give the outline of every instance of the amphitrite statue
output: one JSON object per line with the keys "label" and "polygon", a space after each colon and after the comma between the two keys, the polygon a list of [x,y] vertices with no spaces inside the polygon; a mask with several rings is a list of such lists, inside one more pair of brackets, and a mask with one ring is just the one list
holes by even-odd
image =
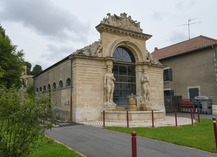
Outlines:
{"label": "amphitrite statue", "polygon": [[149,102],[150,100],[150,91],[149,78],[147,74],[147,70],[146,72],[144,68],[142,74],[140,81],[141,81],[141,93],[142,99],[141,97],[141,102]]}
{"label": "amphitrite statue", "polygon": [[113,97],[114,89],[115,85],[114,84],[115,78],[112,72],[112,71],[111,67],[108,67],[107,70],[107,72],[104,77],[104,82],[105,98],[105,107],[115,107],[116,105],[113,101]]}
{"label": "amphitrite statue", "polygon": [[142,74],[140,79],[141,85],[141,90],[140,109],[143,110],[150,110],[150,88],[149,79],[147,71],[149,69],[145,68],[147,69],[143,69]]}

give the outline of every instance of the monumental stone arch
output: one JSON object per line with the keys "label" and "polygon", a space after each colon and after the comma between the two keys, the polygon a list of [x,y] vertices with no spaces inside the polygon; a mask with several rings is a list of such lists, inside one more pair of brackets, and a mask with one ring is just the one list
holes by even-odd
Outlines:
{"label": "monumental stone arch", "polygon": [[[130,115],[132,120],[142,120],[151,118],[150,114],[152,109],[156,112],[155,116],[159,119],[163,119],[165,114],[164,100],[163,95],[163,67],[159,61],[153,57],[147,50],[146,45],[146,41],[152,36],[148,34],[144,34],[142,29],[140,27],[140,23],[134,20],[124,12],[119,15],[107,13],[109,14],[95,27],[100,34],[100,39],[85,47],[77,50],[65,58],[53,65],[34,77],[35,92],[51,93],[51,99],[55,113],[65,120],[77,122],[85,121],[102,120],[102,110],[106,111],[108,120],[114,121],[126,119],[125,111],[129,109]],[[47,86],[51,84],[58,84],[60,80],[63,82],[61,86],[56,87],[52,86],[47,90],[40,90],[43,86]]]}

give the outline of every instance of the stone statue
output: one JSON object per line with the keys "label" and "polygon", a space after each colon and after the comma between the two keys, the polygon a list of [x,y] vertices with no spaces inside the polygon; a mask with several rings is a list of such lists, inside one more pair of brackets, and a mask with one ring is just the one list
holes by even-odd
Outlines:
{"label": "stone statue", "polygon": [[161,65],[161,64],[157,59],[152,56],[153,55],[148,52],[146,56],[146,61],[151,63],[152,64],[156,64]]}
{"label": "stone statue", "polygon": [[146,103],[150,101],[150,92],[149,79],[147,73],[147,72],[144,68],[142,74],[141,79],[141,81],[140,79],[141,83],[141,97],[142,95],[141,101],[142,103]]}
{"label": "stone statue", "polygon": [[108,67],[107,72],[105,75],[104,80],[104,84],[105,92],[106,102],[109,104],[113,104],[113,99],[114,87],[114,83],[115,79],[113,74],[112,71],[111,67]]}
{"label": "stone statue", "polygon": [[81,49],[75,50],[77,51],[73,54],[81,55],[90,56],[98,56],[99,54],[100,53],[101,53],[103,48],[102,45],[101,40],[97,41],[96,41],[90,45],[87,46]]}

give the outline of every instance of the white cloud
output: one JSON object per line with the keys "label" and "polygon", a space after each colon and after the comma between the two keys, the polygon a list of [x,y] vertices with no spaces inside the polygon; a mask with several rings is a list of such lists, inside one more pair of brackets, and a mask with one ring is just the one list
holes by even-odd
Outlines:
{"label": "white cloud", "polygon": [[141,23],[141,27],[144,31],[143,33],[154,35],[151,39],[146,42],[147,48],[151,53],[155,47],[161,48],[188,39],[188,32],[187,26],[181,27],[177,27],[177,25],[186,24],[189,18],[198,18],[195,22],[199,21],[203,23],[195,25],[197,24],[191,26],[191,36],[194,37],[202,35],[217,39],[217,22],[215,20],[217,1],[213,0],[200,1],[190,0],[175,0],[177,1],[169,0],[165,1],[159,0],[139,0],[135,1],[129,0],[109,0],[111,1],[93,0],[89,1],[85,0],[74,1],[70,0],[63,0],[59,1],[55,0],[0,0],[0,22],[14,44],[17,45],[19,49],[23,49],[25,54],[25,59],[34,65],[37,64],[41,65],[44,69],[65,57],[76,50],[88,45],[99,39],[100,35],[95,28],[106,15],[108,13],[119,15],[121,13],[125,12],[135,20]]}
{"label": "white cloud", "polygon": [[54,40],[69,40],[83,42],[87,40],[85,35],[88,34],[89,24],[85,24],[81,23],[77,17],[69,12],[61,9],[56,6],[49,0],[43,1],[45,0],[19,0],[13,1],[15,0],[2,0],[2,8],[0,14],[1,18],[6,21],[16,22],[20,22],[24,24],[24,26],[29,27],[33,29],[42,35],[48,36]]}
{"label": "white cloud", "polygon": [[74,48],[69,46],[61,45],[48,44],[47,48],[47,52],[49,53],[43,54],[42,53],[41,57],[47,59],[45,60],[55,61],[57,62],[60,58],[62,59],[74,52],[75,50]]}

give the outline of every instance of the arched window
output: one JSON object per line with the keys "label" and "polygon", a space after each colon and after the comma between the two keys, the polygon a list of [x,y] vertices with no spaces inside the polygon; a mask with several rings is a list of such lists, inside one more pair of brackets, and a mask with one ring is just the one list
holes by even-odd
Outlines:
{"label": "arched window", "polygon": [[116,80],[115,83],[115,88],[113,98],[115,100],[113,100],[117,105],[126,107],[128,106],[127,97],[132,94],[136,95],[136,84],[135,65],[135,59],[132,52],[128,49],[123,47],[118,47],[114,52],[112,56],[116,58],[116,62],[114,62],[113,69],[114,76]]}
{"label": "arched window", "polygon": [[66,82],[66,86],[70,86],[71,84],[71,79],[69,78],[67,78]]}
{"label": "arched window", "polygon": [[63,87],[63,83],[61,79],[59,82],[58,88],[62,88]]}
{"label": "arched window", "polygon": [[56,84],[57,83],[53,82],[53,87],[54,91],[56,88]]}
{"label": "arched window", "polygon": [[39,89],[37,87],[36,91],[37,93]]}
{"label": "arched window", "polygon": [[40,87],[40,92],[42,92],[42,87]]}
{"label": "arched window", "polygon": [[43,88],[43,92],[46,92],[46,86],[44,84]]}
{"label": "arched window", "polygon": [[114,57],[116,58],[118,62],[127,62],[134,63],[135,61],[135,59],[131,51],[128,49],[124,47],[120,47],[116,48],[116,49],[113,54],[113,58]]}
{"label": "arched window", "polygon": [[52,90],[51,89],[51,85],[49,83],[48,85],[48,91]]}

